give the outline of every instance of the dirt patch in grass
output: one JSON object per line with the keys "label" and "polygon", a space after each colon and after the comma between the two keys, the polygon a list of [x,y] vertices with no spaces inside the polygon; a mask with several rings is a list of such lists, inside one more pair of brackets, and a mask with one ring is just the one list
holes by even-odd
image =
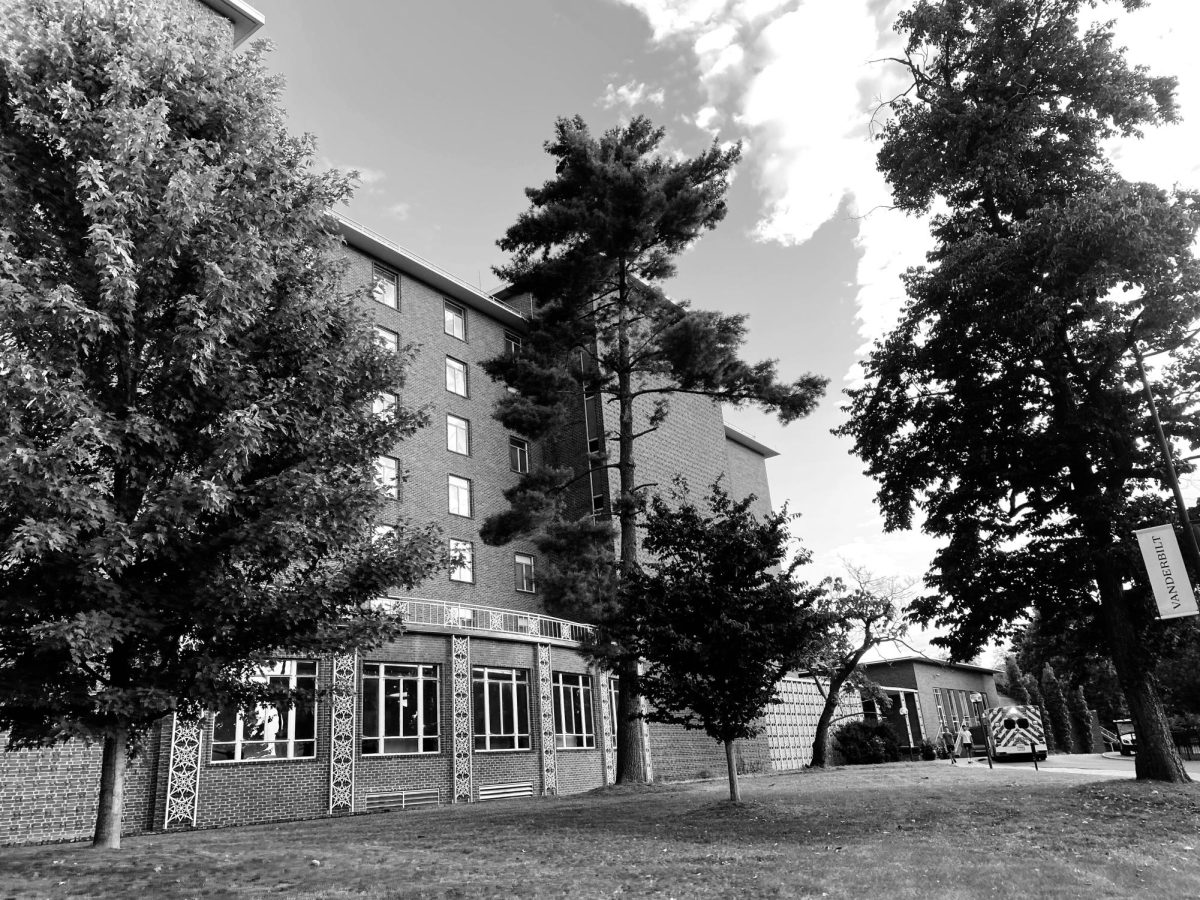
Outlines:
{"label": "dirt patch in grass", "polygon": [[285,898],[669,897],[992,898],[1200,897],[1200,788],[1089,781],[1088,776],[911,764],[746,778],[744,805],[733,807],[724,798],[724,782],[609,789],[578,796],[127,839],[120,853],[99,853],[78,844],[0,850],[0,897]]}

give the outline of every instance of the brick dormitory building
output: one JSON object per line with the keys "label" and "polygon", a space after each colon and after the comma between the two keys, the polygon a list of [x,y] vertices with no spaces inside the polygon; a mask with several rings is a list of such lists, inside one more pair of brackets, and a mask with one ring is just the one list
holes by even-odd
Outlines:
{"label": "brick dormitory building", "polygon": [[[402,638],[385,646],[334,659],[286,660],[262,676],[329,689],[311,708],[211,715],[201,722],[165,719],[127,770],[124,826],[126,833],[254,823],[379,810],[582,792],[613,782],[615,769],[614,682],[579,649],[588,626],[544,615],[538,594],[539,558],[530,543],[491,548],[478,539],[481,521],[505,505],[502,493],[539,460],[543,448],[498,424],[492,413],[505,388],[482,373],[480,362],[520,345],[527,321],[529,297],[498,297],[482,292],[355,223],[341,221],[352,287],[372,286],[370,305],[380,341],[421,346],[406,381],[404,403],[430,410],[430,424],[378,462],[392,515],[440,525],[460,564],[429,579],[409,596],[396,592],[384,601],[399,610],[407,628]],[[91,834],[95,818],[100,749],[70,744],[47,750],[0,754],[0,843],[80,839]],[[664,484],[682,467],[691,484],[709,485],[720,475],[734,495],[757,494],[760,511],[770,508],[765,460],[776,453],[723,421],[719,406],[701,397],[679,396],[662,428],[641,443],[638,474]],[[820,698],[810,679],[786,678],[760,738],[740,744],[740,765],[746,771],[795,769],[808,761]],[[644,722],[655,779],[682,779],[717,775],[724,769],[724,749],[702,733]],[[261,26],[262,16],[240,0],[165,0],[181,14],[219,17],[239,43]],[[583,426],[566,451],[580,470],[604,440],[604,409],[595,399],[580,396]],[[606,513],[614,491],[607,473],[595,472],[579,497],[580,515]]]}

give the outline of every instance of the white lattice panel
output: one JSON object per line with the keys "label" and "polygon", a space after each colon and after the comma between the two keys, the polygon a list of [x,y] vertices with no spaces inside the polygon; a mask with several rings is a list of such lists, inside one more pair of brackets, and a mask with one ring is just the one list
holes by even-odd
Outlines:
{"label": "white lattice panel", "polygon": [[602,744],[605,773],[605,784],[614,784],[616,779],[616,741],[614,712],[612,708],[609,675],[603,671],[597,670],[596,682],[599,688],[601,708]]}
{"label": "white lattice panel", "polygon": [[541,749],[543,772],[543,793],[547,795],[557,795],[556,745],[554,728],[551,662],[551,649],[549,644],[538,644],[537,649],[537,656],[541,729]]}
{"label": "white lattice panel", "polygon": [[358,660],[356,652],[334,658],[332,679],[331,708],[330,802],[329,812],[354,812],[356,716],[356,680]]}
{"label": "white lattice panel", "polygon": [[202,727],[199,721],[183,720],[175,715],[172,726],[172,737],[168,769],[167,799],[164,828],[194,826],[196,822],[201,764]]}
{"label": "white lattice panel", "polygon": [[452,675],[453,725],[452,746],[454,758],[454,782],[453,803],[472,802],[472,728],[470,702],[471,698],[471,672],[469,646],[469,638],[462,636],[452,636]]}
{"label": "white lattice panel", "polygon": [[[811,762],[817,723],[825,700],[811,678],[786,678],[781,681],[778,701],[768,706],[766,717],[768,746],[773,769],[779,771],[802,768]],[[854,691],[842,694],[830,730],[851,719],[842,716],[862,718],[861,698]]]}

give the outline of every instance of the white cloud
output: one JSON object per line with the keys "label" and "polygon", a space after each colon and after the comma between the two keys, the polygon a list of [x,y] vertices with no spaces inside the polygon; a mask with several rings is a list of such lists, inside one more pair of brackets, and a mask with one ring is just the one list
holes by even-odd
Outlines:
{"label": "white cloud", "polygon": [[635,107],[644,103],[661,106],[665,98],[665,92],[661,89],[651,91],[645,83],[631,81],[623,85],[615,86],[611,82],[606,86],[605,93],[600,102],[606,108],[612,108],[620,106],[631,110]]}
{"label": "white cloud", "polygon": [[411,213],[411,204],[407,202],[400,202],[390,205],[387,209],[387,214],[393,218],[402,221],[407,220]]}

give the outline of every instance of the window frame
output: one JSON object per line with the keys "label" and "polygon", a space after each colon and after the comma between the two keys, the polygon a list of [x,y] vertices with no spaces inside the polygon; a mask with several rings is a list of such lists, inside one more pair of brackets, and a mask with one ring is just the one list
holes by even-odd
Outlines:
{"label": "window frame", "polygon": [[[469,398],[469,372],[467,363],[447,354],[446,358],[446,391],[464,398]],[[452,363],[461,366],[461,374],[462,392],[451,386],[451,373],[454,372],[456,377],[452,380],[457,384],[459,372],[453,368]]]}
{"label": "window frame", "polygon": [[389,328],[376,324],[374,329],[376,340],[380,342],[388,351],[395,353],[399,353],[400,345],[400,337],[399,333]]}
{"label": "window frame", "polygon": [[[532,750],[532,718],[530,706],[530,684],[529,669],[482,666],[473,666],[471,674],[472,690],[472,725],[473,751],[477,753],[510,752],[527,752]],[[500,728],[493,732],[493,724],[498,720]],[[500,703],[499,712],[495,712],[495,701]],[[513,746],[493,746],[510,742]],[[503,730],[506,724],[512,725],[510,730]]]}
{"label": "window frame", "polygon": [[[441,668],[438,664],[420,663],[372,662],[364,661],[361,666],[362,685],[361,689],[359,741],[361,755],[370,757],[432,755],[441,753]],[[404,735],[406,690],[414,690],[416,698],[416,734]],[[395,734],[389,734],[388,700],[396,699]],[[388,741],[401,742],[412,741],[417,749],[386,749]],[[370,735],[367,730],[369,699],[373,699],[375,727]],[[371,688],[372,698],[368,692],[368,681],[376,682]],[[433,687],[431,700],[427,686]],[[368,668],[375,669],[374,673],[368,673]],[[412,670],[407,673],[398,670]]]}
{"label": "window frame", "polygon": [[[474,514],[473,499],[473,485],[470,479],[450,473],[447,477],[448,492],[447,497],[447,510],[449,514],[472,519]],[[455,510],[455,499],[460,500],[465,492],[467,512],[463,513]],[[456,486],[455,481],[463,483]]]}
{"label": "window frame", "polygon": [[[378,264],[372,264],[372,286],[371,297],[378,303],[387,308],[398,311],[400,307],[400,279],[397,273]],[[393,287],[393,302],[389,303],[380,298],[379,285],[384,282],[390,282]]]}
{"label": "window frame", "polygon": [[[298,683],[301,679],[312,683],[306,688],[311,692],[306,719],[312,735],[297,736],[301,715],[297,714],[301,707],[299,702],[282,711],[279,706],[262,704],[257,707],[258,725],[265,726],[272,721],[281,723],[286,732],[285,738],[272,740],[245,739],[245,717],[242,710],[231,706],[213,714],[211,738],[209,742],[208,760],[210,764],[243,763],[289,760],[312,760],[317,758],[317,738],[318,704],[316,695],[319,672],[319,661],[304,659],[281,659],[273,667],[264,667],[249,680],[270,682],[275,679],[287,678],[289,690],[305,689]],[[285,745],[286,755],[245,756],[246,746],[277,747],[281,744]],[[232,740],[219,740],[218,735],[222,727],[222,717],[236,714]],[[218,748],[230,747],[234,750],[232,758],[216,758]],[[311,671],[299,672],[300,664],[310,667]],[[296,753],[297,748],[301,748],[307,752]]]}
{"label": "window frame", "polygon": [[[518,592],[536,594],[535,557],[530,553],[514,552],[514,568],[515,588]],[[521,561],[528,560],[527,564]]]}
{"label": "window frame", "polygon": [[[530,469],[530,445],[527,440],[511,435],[509,435],[510,470],[519,474],[527,474]],[[523,468],[521,465],[523,457]]]}
{"label": "window frame", "polygon": [[[465,343],[467,339],[467,318],[466,307],[444,298],[444,333]],[[453,318],[461,324],[461,335],[455,333],[449,326]]]}
{"label": "window frame", "polygon": [[[400,501],[400,488],[402,477],[399,458],[384,454],[376,457],[376,476],[382,490],[389,499],[396,501]],[[385,461],[392,463],[393,472],[390,482],[385,474],[387,466]]]}
{"label": "window frame", "polygon": [[[455,566],[452,562],[448,569],[449,580],[456,583],[475,584],[474,553],[474,547],[473,542],[454,538],[448,538],[448,552],[452,554],[458,552],[464,553],[466,561],[464,566]],[[465,571],[468,577],[456,577],[456,573]]]}
{"label": "window frame", "polygon": [[391,413],[394,415],[399,404],[399,395],[390,391],[381,391],[372,402],[372,411],[375,416],[383,416]]}
{"label": "window frame", "polygon": [[520,354],[523,348],[523,341],[521,337],[512,332],[504,330],[505,353],[509,356],[516,356]]}
{"label": "window frame", "polygon": [[[471,456],[471,447],[470,420],[447,412],[446,418],[447,450],[461,456]],[[457,449],[457,440],[455,446],[451,446],[452,421],[461,425],[461,429],[455,426],[456,430],[461,432],[463,449]]]}
{"label": "window frame", "polygon": [[[552,679],[555,742],[556,750],[596,750],[596,735],[591,676],[587,674],[554,671]],[[572,729],[567,730],[565,721],[569,710]]]}

